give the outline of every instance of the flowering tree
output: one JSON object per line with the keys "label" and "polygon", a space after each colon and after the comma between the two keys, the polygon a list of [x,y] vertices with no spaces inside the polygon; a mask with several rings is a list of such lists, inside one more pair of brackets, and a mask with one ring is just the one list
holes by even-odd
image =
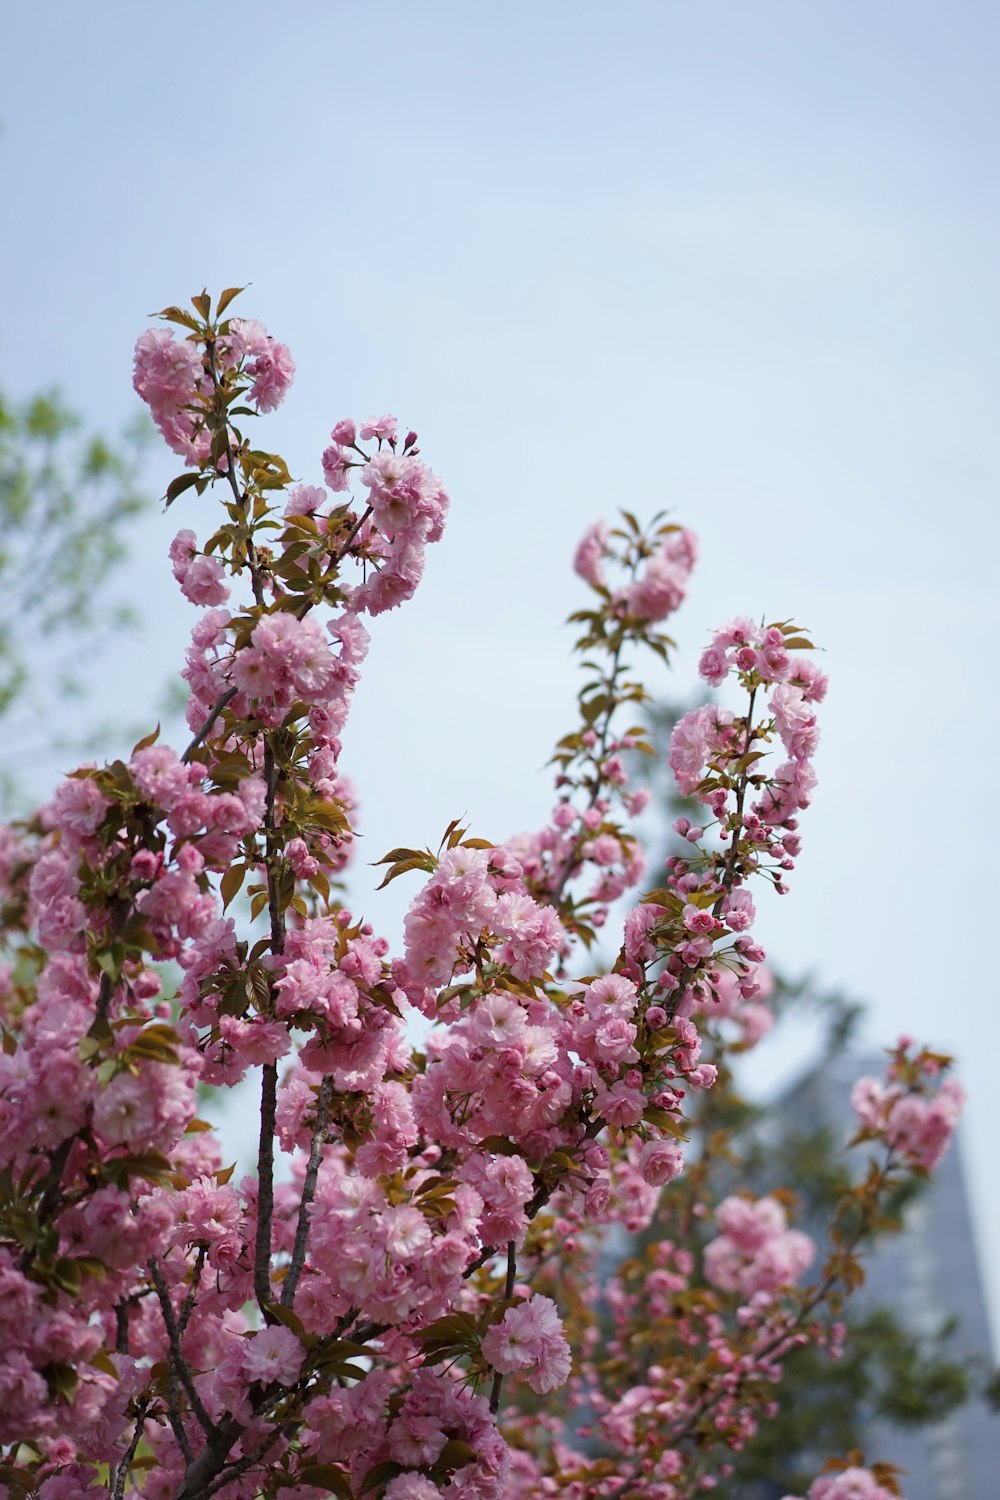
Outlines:
{"label": "flowering tree", "polygon": [[[685,716],[672,736],[671,767],[705,812],[657,885],[632,903],[613,967],[587,973],[593,935],[644,874],[625,756],[644,736],[626,721],[645,697],[629,662],[638,650],[669,656],[661,624],[682,603],[695,539],[672,523],[589,530],[575,556],[592,604],[578,615],[586,672],[578,725],[556,746],[556,805],[546,828],[496,845],[452,823],[437,850],[393,849],[384,880],[420,875],[399,955],[342,901],[338,878],[351,851],[352,796],[340,770],[341,735],[367,644],[364,618],[406,603],[444,526],[448,496],[393,417],[336,424],[321,463],[326,487],[293,484],[284,461],[246,438],[246,423],[280,404],[295,366],[258,322],[228,317],[232,288],[213,305],[204,292],[138,340],[134,384],[186,469],[167,489],[168,503],[221,492],[222,509],[170,545],[174,576],[200,613],[186,662],[191,740],[180,755],[149,736],[124,760],[75,772],[31,823],[4,831],[0,851],[6,947],[0,1075],[0,1482],[13,1497],[385,1496],[389,1500],[627,1496],[674,1500],[711,1488],[769,1410],[784,1356],[805,1339],[837,1347],[839,1300],[861,1277],[857,1251],[902,1175],[931,1168],[946,1146],[960,1098],[935,1055],[902,1044],[884,1080],[859,1085],[860,1134],[874,1150],[869,1171],[843,1196],[826,1265],[808,1279],[815,1249],[780,1194],[712,1196],[708,1166],[724,1141],[685,1142],[701,1096],[712,1087],[727,1033],[719,1018],[753,1028],[763,953],[753,937],[753,879],[783,891],[797,853],[825,682],[796,626],[737,620],[718,633],[701,661],[708,682],[734,681],[742,711],[708,706]],[[260,1093],[257,1174],[236,1184],[195,1098],[254,1075]],[[610,1321],[597,1316],[602,1249],[615,1224],[637,1231],[658,1216],[669,1232],[604,1286]],[[892,1470],[848,1464],[815,1481],[812,1500],[896,1494]],[[184,972],[177,996],[166,997],[159,967],[170,959]],[[691,1227],[714,1216],[714,1231],[696,1256]]]}

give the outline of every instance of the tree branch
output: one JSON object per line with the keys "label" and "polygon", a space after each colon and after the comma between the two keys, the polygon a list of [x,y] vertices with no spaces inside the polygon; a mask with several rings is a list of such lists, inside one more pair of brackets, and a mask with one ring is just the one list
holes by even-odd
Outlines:
{"label": "tree branch", "polygon": [[201,725],[181,757],[182,763],[188,763],[196,749],[200,746],[210,732],[221,713],[237,694],[238,690],[237,686],[231,686],[222,694]]}
{"label": "tree branch", "polygon": [[304,1264],[310,1223],[310,1209],[314,1198],[326,1135],[333,1082],[332,1076],[328,1075],[322,1079],[318,1095],[316,1117],[310,1148],[310,1154],[301,1197],[291,1263],[282,1289],[281,1304],[288,1307],[292,1306]]}
{"label": "tree branch", "polygon": [[179,1328],[175,1318],[168,1288],[158,1263],[154,1257],[149,1260],[149,1270],[157,1292],[170,1346],[170,1360],[187,1393],[193,1412],[204,1431],[210,1437],[217,1431],[216,1424],[212,1422],[202,1402],[181,1349]]}
{"label": "tree branch", "polygon": [[[507,1245],[507,1268],[504,1293],[504,1301],[512,1299],[516,1275],[516,1245],[512,1239]],[[489,1402],[490,1413],[496,1414],[499,1408],[501,1391],[503,1382],[503,1373],[499,1370],[495,1370]]]}

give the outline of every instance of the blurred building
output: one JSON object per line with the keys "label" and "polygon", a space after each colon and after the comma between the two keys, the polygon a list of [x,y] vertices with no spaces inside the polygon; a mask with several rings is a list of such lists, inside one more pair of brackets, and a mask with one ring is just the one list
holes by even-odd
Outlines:
{"label": "blurred building", "polygon": [[[979,1387],[995,1364],[959,1143],[955,1141],[937,1168],[925,1190],[906,1210],[903,1234],[885,1236],[865,1259],[866,1284],[856,1295],[871,1305],[888,1307],[910,1332],[932,1336],[950,1316],[959,1320],[953,1348],[973,1367],[972,1388]],[[975,1395],[944,1421],[915,1431],[875,1421],[865,1430],[865,1458],[893,1462],[905,1471],[901,1483],[906,1500],[996,1500],[1000,1493],[1000,1419]],[[858,1077],[883,1074],[885,1057],[846,1054],[824,1063],[787,1091],[774,1108],[799,1133],[828,1129],[843,1138],[853,1132],[857,1122],[850,1104],[850,1090]]]}

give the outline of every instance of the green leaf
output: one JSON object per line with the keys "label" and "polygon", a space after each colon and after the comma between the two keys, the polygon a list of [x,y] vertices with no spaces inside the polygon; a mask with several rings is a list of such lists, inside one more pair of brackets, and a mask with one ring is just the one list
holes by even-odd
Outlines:
{"label": "green leaf", "polygon": [[135,1038],[123,1051],[123,1055],[130,1060],[143,1059],[169,1065],[178,1065],[180,1060],[179,1054],[174,1044],[160,1036],[143,1030]]}
{"label": "green leaf", "polygon": [[403,1472],[403,1466],[397,1463],[389,1461],[384,1461],[374,1466],[368,1471],[362,1484],[362,1494],[385,1484]]}
{"label": "green leaf", "polygon": [[156,742],[159,737],[161,730],[159,722],[154,731],[138,741],[134,746],[131,753],[133,756],[140,751],[150,747]]}
{"label": "green leaf", "polygon": [[365,1379],[368,1372],[355,1365],[345,1362],[339,1362],[323,1359],[322,1366],[324,1373],[339,1380],[348,1379],[354,1380],[359,1382]]}
{"label": "green leaf", "polygon": [[169,1159],[157,1150],[149,1150],[141,1153],[128,1154],[108,1160],[106,1165],[108,1171],[120,1175],[141,1177],[148,1181],[158,1184],[169,1182],[172,1170]]}
{"label": "green leaf", "polygon": [[370,1358],[374,1354],[370,1346],[343,1339],[337,1339],[326,1348],[328,1352],[339,1358]]}
{"label": "green leaf", "polygon": [[428,872],[427,862],[419,856],[406,861],[402,861],[395,865],[388,871],[377,889],[383,889],[400,875],[416,870]]}
{"label": "green leaf", "polygon": [[43,1371],[50,1393],[54,1396],[61,1396],[69,1405],[72,1401],[79,1382],[79,1378],[72,1366],[67,1364],[54,1363],[45,1367]]}
{"label": "green leaf", "polygon": [[269,1315],[293,1332],[300,1342],[306,1343],[309,1337],[300,1318],[292,1308],[278,1304],[271,1304],[268,1309]]}
{"label": "green leaf", "polygon": [[223,902],[223,911],[229,906],[242,887],[247,873],[247,867],[245,863],[230,866],[223,875],[220,882],[220,892]]}
{"label": "green leaf", "polygon": [[416,1332],[413,1336],[422,1343],[428,1344],[446,1340],[453,1342],[463,1342],[476,1336],[476,1320],[471,1314],[464,1312],[443,1315],[425,1328]]}
{"label": "green leaf", "polygon": [[166,507],[168,507],[185,491],[198,483],[200,476],[196,473],[189,472],[178,476],[168,484],[165,496]]}
{"label": "green leaf", "polygon": [[221,317],[225,310],[236,297],[246,290],[246,285],[239,287],[230,287],[223,290],[218,300],[216,312],[216,317]]}
{"label": "green leaf", "polygon": [[186,327],[196,332],[201,332],[200,324],[187,312],[176,306],[170,306],[156,313],[150,314],[150,316],[157,316]]}
{"label": "green leaf", "polygon": [[477,1457],[476,1450],[467,1442],[457,1439],[451,1439],[446,1442],[433,1467],[451,1470],[458,1468],[475,1461]]}
{"label": "green leaf", "polygon": [[331,1464],[310,1464],[301,1469],[296,1476],[296,1483],[308,1485],[323,1489],[343,1500],[352,1500],[353,1492],[347,1473]]}
{"label": "green leaf", "polygon": [[490,1152],[494,1154],[508,1156],[521,1155],[518,1147],[505,1136],[494,1135],[485,1138],[478,1143],[477,1150]]}
{"label": "green leaf", "polygon": [[108,1268],[102,1260],[94,1256],[85,1255],[74,1257],[75,1263],[83,1276],[88,1276],[97,1280],[105,1280],[108,1273]]}

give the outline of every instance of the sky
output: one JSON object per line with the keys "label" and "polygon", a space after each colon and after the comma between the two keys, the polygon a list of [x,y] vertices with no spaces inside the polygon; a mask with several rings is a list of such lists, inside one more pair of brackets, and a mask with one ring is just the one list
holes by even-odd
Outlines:
{"label": "sky", "polygon": [[[260,435],[311,483],[334,420],[391,411],[420,433],[422,452],[454,497],[450,522],[412,605],[379,619],[346,741],[344,766],[361,793],[364,862],[399,844],[433,844],[459,814],[492,840],[542,823],[553,800],[545,761],[573,720],[575,684],[564,617],[583,602],[568,561],[583,527],[624,505],[644,516],[665,508],[700,534],[701,560],[677,628],[675,672],[650,677],[654,693],[690,694],[708,631],[736,613],[795,619],[811,628],[830,676],[814,805],[803,819],[804,849],[788,897],[761,902],[761,937],[783,969],[853,993],[869,1003],[865,1041],[882,1047],[905,1031],[954,1054],[970,1096],[963,1145],[998,1341],[1000,1317],[996,964],[990,937],[994,894],[997,598],[998,173],[1000,10],[988,0],[821,0],[817,2],[509,0],[501,7],[458,2],[161,4],[40,0],[7,16],[0,141],[3,205],[0,383],[16,396],[56,382],[89,420],[112,432],[135,413],[130,352],[151,311],[201,290],[251,282],[242,307],[291,346],[299,369],[291,396]],[[118,588],[144,615],[145,631],[91,663],[92,700],[105,717],[154,722],[193,618],[170,578],[164,550],[179,526],[210,530],[190,492],[166,517],[152,505]],[[355,879],[358,904],[392,937],[411,891],[372,892],[377,879],[363,862]],[[808,1054],[806,1033],[763,1055],[753,1086],[777,1088]],[[147,466],[150,491],[162,494],[177,461],[158,451]]]}

